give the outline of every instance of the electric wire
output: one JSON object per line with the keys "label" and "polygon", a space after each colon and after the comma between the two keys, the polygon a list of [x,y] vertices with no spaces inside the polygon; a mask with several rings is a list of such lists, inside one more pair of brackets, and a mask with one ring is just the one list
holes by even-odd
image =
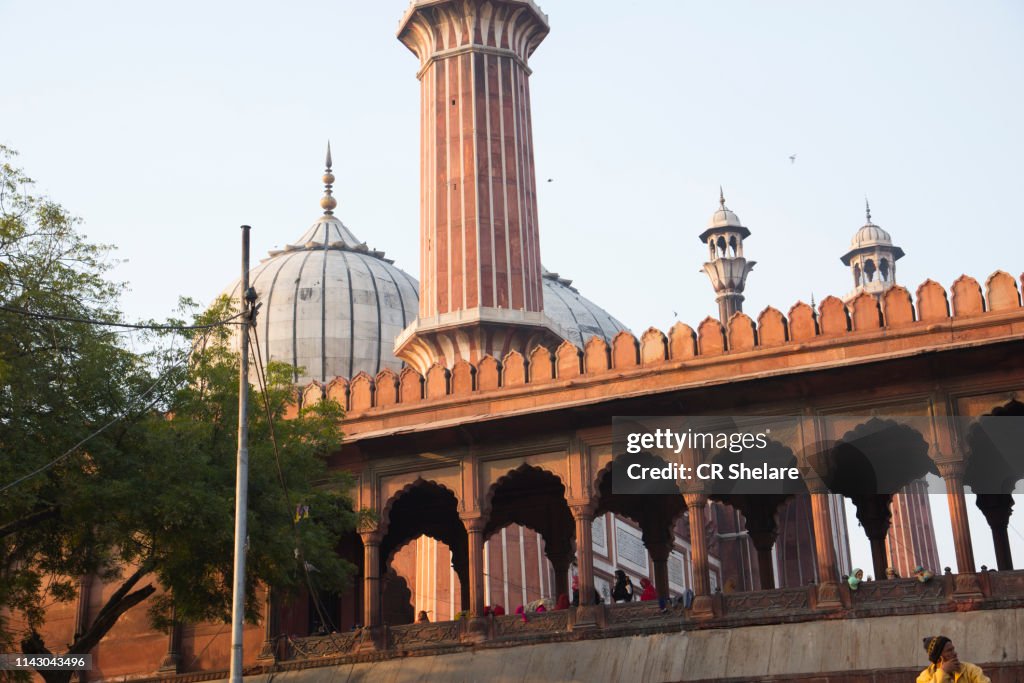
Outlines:
{"label": "electric wire", "polygon": [[164,325],[149,323],[126,323],[107,321],[90,318],[81,318],[34,312],[29,310],[0,304],[0,311],[12,313],[37,319],[79,323],[101,326],[160,331],[184,331],[207,330],[230,324],[241,325],[245,323],[232,323],[232,321],[244,314],[242,312],[225,319],[208,324],[196,325]]}
{"label": "electric wire", "polygon": [[267,417],[270,438],[273,449],[278,480],[282,488],[295,542],[295,547],[308,591],[322,625],[330,630],[326,635],[333,637],[337,635],[337,627],[330,618],[320,598],[319,593],[314,587],[307,563],[301,550],[301,540],[298,530],[297,523],[292,513],[292,498],[284,476],[272,413],[267,392],[266,375],[262,360],[262,353],[259,345],[258,332],[254,324],[249,327],[254,343],[250,350],[256,365],[257,379]]}
{"label": "electric wire", "polygon": [[[0,488],[0,494],[23,482],[28,480],[49,469],[73,454],[83,445],[125,418],[131,413],[135,403],[139,403],[163,383],[168,375],[179,366],[188,361],[198,344],[198,339],[192,346],[190,352],[164,370],[150,386],[140,395],[121,413],[90,434],[79,441],[73,446],[55,458],[26,474]],[[154,405],[159,397],[142,408],[143,412]],[[202,337],[204,343],[208,334]]]}

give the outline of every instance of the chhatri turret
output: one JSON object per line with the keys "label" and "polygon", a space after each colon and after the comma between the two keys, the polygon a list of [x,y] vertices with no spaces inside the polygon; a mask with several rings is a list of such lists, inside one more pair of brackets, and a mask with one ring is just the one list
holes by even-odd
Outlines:
{"label": "chhatri turret", "polygon": [[737,215],[726,207],[724,193],[720,187],[720,207],[712,216],[707,228],[698,238],[709,247],[709,261],[704,264],[703,269],[710,279],[716,294],[720,319],[724,326],[733,314],[742,310],[743,294],[746,279],[756,262],[745,260],[743,253],[743,240],[750,235],[750,230],[742,225]]}
{"label": "chhatri turret", "polygon": [[398,38],[420,59],[421,107],[421,273],[419,317],[396,339],[395,354],[423,373],[435,363],[450,367],[461,358],[474,363],[487,353],[500,358],[513,349],[526,354],[539,343],[555,347],[567,334],[544,311],[544,285],[540,254],[527,60],[549,32],[547,17],[532,0],[414,0],[399,23]]}
{"label": "chhatri turret", "polygon": [[849,301],[865,292],[879,297],[896,284],[895,277],[895,261],[904,256],[903,250],[893,244],[889,233],[873,223],[871,217],[870,205],[865,198],[866,222],[855,234],[851,242],[850,249],[840,258],[844,265],[851,267],[854,283],[854,289],[846,295],[845,300]]}

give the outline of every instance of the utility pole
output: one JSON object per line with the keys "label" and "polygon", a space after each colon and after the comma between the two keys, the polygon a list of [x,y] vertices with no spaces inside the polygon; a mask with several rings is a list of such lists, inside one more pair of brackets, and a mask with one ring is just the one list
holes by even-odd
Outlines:
{"label": "utility pole", "polygon": [[249,238],[250,226],[242,225],[242,252],[240,298],[243,316],[240,337],[238,443],[236,475],[236,494],[233,579],[230,683],[241,683],[243,654],[242,630],[245,607],[245,574],[247,543],[248,446],[247,434],[248,420],[248,352],[249,348],[248,337],[249,328],[254,324],[256,295],[249,285]]}

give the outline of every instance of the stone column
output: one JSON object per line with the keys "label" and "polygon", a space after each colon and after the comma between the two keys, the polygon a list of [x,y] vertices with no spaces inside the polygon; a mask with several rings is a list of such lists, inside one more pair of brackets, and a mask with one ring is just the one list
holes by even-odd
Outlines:
{"label": "stone column", "polygon": [[975,566],[971,538],[968,523],[966,503],[963,486],[964,462],[947,460],[936,462],[939,471],[945,482],[953,532],[958,573],[975,573]]}
{"label": "stone column", "polygon": [[1008,534],[1008,526],[1014,502],[1012,494],[978,494],[976,504],[985,516],[991,530],[997,563],[997,568],[1001,571],[1008,571],[1013,569],[1012,557]]}
{"label": "stone column", "polygon": [[662,599],[668,599],[670,595],[669,580],[667,562],[674,545],[672,540],[651,541],[647,545],[648,552],[652,561],[654,570],[654,581],[658,596]]}
{"label": "stone column", "polygon": [[468,543],[469,620],[469,638],[476,641],[485,640],[487,633],[487,625],[484,615],[484,587],[485,583],[483,559],[484,538],[483,533],[485,524],[482,515],[462,518],[467,533]]}
{"label": "stone column", "polygon": [[364,606],[363,625],[367,628],[376,628],[382,624],[381,607],[380,547],[382,540],[382,534],[377,530],[360,532],[364,547]]}
{"label": "stone column", "polygon": [[857,517],[869,538],[872,554],[872,568],[876,579],[883,580],[888,563],[885,543],[891,523],[891,507],[892,494],[869,494],[852,498],[857,510]]}
{"label": "stone column", "polygon": [[568,572],[573,558],[571,547],[563,552],[551,552],[549,547],[546,554],[552,565],[555,574],[554,595],[556,599],[560,595],[564,594],[571,599],[571,596],[568,579]]}
{"label": "stone column", "polygon": [[594,516],[592,508],[588,505],[570,505],[575,523],[576,530],[578,575],[579,579],[579,606],[576,611],[576,619],[572,630],[584,630],[598,627],[597,614],[598,607],[594,603],[593,551],[592,546],[592,527]]}
{"label": "stone column", "polygon": [[827,488],[819,478],[805,471],[805,480],[810,496],[813,527],[815,539],[815,554],[819,580],[817,591],[817,606],[836,608],[841,606],[839,575],[836,559],[829,499],[830,494]]}
{"label": "stone column", "polygon": [[772,555],[772,550],[778,533],[775,529],[767,530],[762,529],[749,531],[750,537],[757,553],[760,590],[770,590],[776,588]]}
{"label": "stone column", "polygon": [[707,496],[700,493],[685,493],[684,497],[689,513],[689,519],[691,550],[693,559],[694,591],[696,597],[709,596],[711,592],[710,588],[709,567],[705,526],[706,522],[705,511]]}
{"label": "stone column", "polygon": [[593,513],[588,505],[575,505],[571,507],[576,527],[577,551],[577,561],[579,576],[580,605],[592,605],[594,593],[592,534]]}

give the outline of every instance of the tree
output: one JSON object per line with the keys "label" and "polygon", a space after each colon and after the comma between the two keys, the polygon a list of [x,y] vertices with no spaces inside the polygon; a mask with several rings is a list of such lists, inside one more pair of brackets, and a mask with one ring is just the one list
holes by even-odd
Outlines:
{"label": "tree", "polygon": [[[48,601],[74,599],[77,576],[92,575],[120,583],[115,593],[63,653],[87,654],[126,611],[146,601],[156,626],[168,627],[172,613],[182,621],[228,620],[231,601],[238,360],[227,349],[233,326],[216,324],[231,317],[228,301],[222,301],[193,321],[203,328],[155,332],[160,340],[177,335],[189,342],[166,351],[138,355],[125,350],[114,331],[88,321],[116,322],[119,286],[106,280],[108,249],[87,244],[67,212],[54,203],[28,196],[29,179],[9,165],[10,152],[2,149],[5,159],[0,196],[0,458],[0,487],[8,487],[0,498],[0,607],[21,618],[27,630],[17,635],[11,622],[0,622],[0,650],[12,652],[15,639],[25,654],[46,654],[51,646],[39,634]],[[352,482],[327,471],[322,455],[339,445],[341,409],[328,400],[285,420],[293,393],[290,367],[272,363],[266,370],[266,391],[250,390],[250,496],[246,613],[251,621],[259,616],[254,591],[261,582],[285,593],[315,582],[315,589],[341,590],[354,569],[334,552],[341,534],[352,529],[357,518],[345,493]],[[40,672],[49,683],[68,680],[71,672]],[[310,516],[294,521],[295,506],[308,506]]]}

